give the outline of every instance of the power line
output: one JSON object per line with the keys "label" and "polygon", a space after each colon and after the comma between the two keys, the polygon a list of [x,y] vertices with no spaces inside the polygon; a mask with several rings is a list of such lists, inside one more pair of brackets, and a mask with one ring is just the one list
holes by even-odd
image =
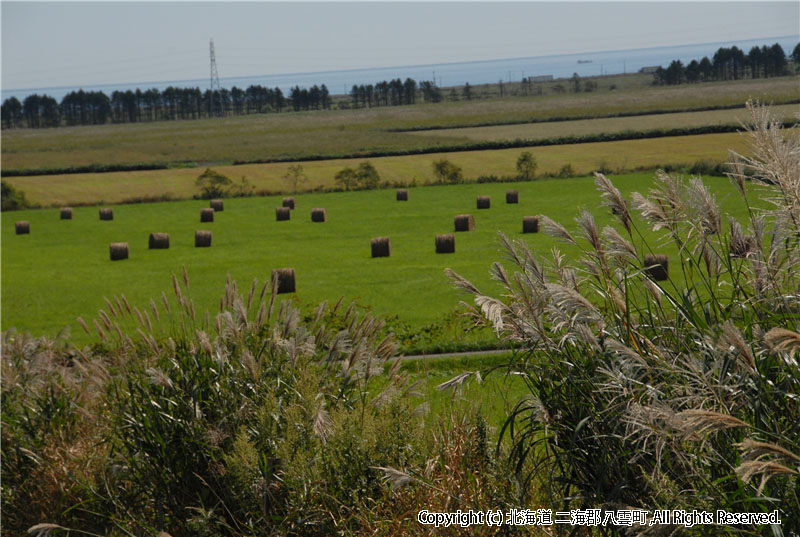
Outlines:
{"label": "power line", "polygon": [[210,83],[209,106],[209,117],[213,116],[213,106],[214,88],[216,87],[219,100],[219,115],[223,115],[221,89],[215,57],[215,52],[213,38],[210,41]]}

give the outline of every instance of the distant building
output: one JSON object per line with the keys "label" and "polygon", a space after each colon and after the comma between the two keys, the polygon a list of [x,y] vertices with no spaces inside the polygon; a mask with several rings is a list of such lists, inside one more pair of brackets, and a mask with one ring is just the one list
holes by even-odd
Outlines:
{"label": "distant building", "polygon": [[534,76],[528,77],[528,82],[533,83],[537,83],[548,82],[553,81],[553,75],[543,75],[541,76]]}
{"label": "distant building", "polygon": [[646,67],[642,67],[639,71],[639,73],[648,74],[652,74],[656,72],[660,67],[661,66],[648,66]]}

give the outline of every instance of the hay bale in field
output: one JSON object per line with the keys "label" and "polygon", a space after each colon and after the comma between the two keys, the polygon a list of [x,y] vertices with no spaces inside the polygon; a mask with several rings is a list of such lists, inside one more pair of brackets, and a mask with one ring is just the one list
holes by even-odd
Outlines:
{"label": "hay bale in field", "polygon": [[472,214],[463,214],[459,215],[456,215],[454,219],[455,231],[458,232],[470,231],[475,229],[475,222],[474,218]]}
{"label": "hay bale in field", "polygon": [[399,201],[408,201],[408,190],[406,189],[398,189],[396,192],[396,200]]}
{"label": "hay bale in field", "polygon": [[282,205],[283,207],[287,207],[293,210],[294,209],[296,208],[296,201],[294,197],[284,197],[282,201]]}
{"label": "hay bale in field", "polygon": [[169,249],[169,244],[170,239],[168,233],[151,233],[149,236],[149,249]]}
{"label": "hay bale in field", "polygon": [[659,281],[668,280],[668,256],[665,254],[645,254],[644,259],[644,264],[645,272],[654,280]]}
{"label": "hay bale in field", "polygon": [[71,220],[73,216],[73,209],[68,207],[65,207],[60,209],[60,219],[63,220]]}
{"label": "hay bale in field", "polygon": [[518,204],[519,202],[519,192],[516,190],[508,190],[506,193],[506,203],[509,204]]}
{"label": "hay bale in field", "polygon": [[272,284],[274,289],[277,279],[277,294],[290,293],[295,293],[295,272],[293,268],[284,268],[282,269],[276,269],[272,271]]}
{"label": "hay bale in field", "polygon": [[390,237],[377,237],[371,239],[371,252],[373,258],[378,257],[387,257],[391,256],[391,242]]}
{"label": "hay bale in field", "polygon": [[539,229],[539,218],[535,216],[523,216],[523,233],[538,233]]}
{"label": "hay bale in field", "polygon": [[326,222],[327,218],[326,213],[326,209],[322,208],[313,208],[311,211],[311,218],[312,222]]}
{"label": "hay bale in field", "polygon": [[477,209],[489,209],[490,207],[490,197],[488,196],[478,196],[477,199]]}
{"label": "hay bale in field", "polygon": [[210,247],[212,240],[212,232],[208,230],[197,230],[195,234],[195,247]]}
{"label": "hay bale in field", "polygon": [[213,222],[214,220],[214,209],[210,208],[202,208],[201,211],[200,221],[203,222]]}
{"label": "hay bale in field", "polygon": [[224,208],[223,200],[217,199],[215,199],[210,201],[210,208],[211,208],[216,212],[221,212],[225,209]]}
{"label": "hay bale in field", "polygon": [[129,248],[127,242],[121,242],[117,243],[110,243],[110,259],[113,261],[127,259],[129,256]]}
{"label": "hay bale in field", "polygon": [[436,236],[435,243],[436,253],[455,253],[455,234],[441,234]]}
{"label": "hay bale in field", "polygon": [[276,208],[276,221],[285,221],[290,220],[291,214],[291,208],[285,206]]}
{"label": "hay bale in field", "polygon": [[113,220],[114,216],[113,213],[113,209],[109,208],[103,208],[99,209],[99,219],[103,221],[108,221]]}
{"label": "hay bale in field", "polygon": [[17,235],[26,234],[30,234],[30,226],[29,221],[16,221],[15,224],[15,230]]}

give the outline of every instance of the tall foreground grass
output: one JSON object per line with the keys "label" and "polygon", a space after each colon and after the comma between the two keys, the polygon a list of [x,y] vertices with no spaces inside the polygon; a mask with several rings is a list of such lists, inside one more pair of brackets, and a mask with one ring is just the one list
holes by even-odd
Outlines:
{"label": "tall foreground grass", "polygon": [[[37,339],[9,330],[2,336],[2,506],[4,535],[37,534],[201,536],[208,535],[388,535],[425,533],[407,513],[428,505],[501,505],[506,487],[488,486],[472,475],[494,476],[485,424],[481,418],[454,417],[427,433],[409,394],[414,389],[399,366],[394,341],[381,335],[384,322],[352,306],[322,304],[305,318],[289,303],[276,301],[276,286],[254,284],[242,290],[229,278],[217,314],[197,314],[186,270],[182,278],[173,276],[173,288],[141,311],[123,296],[109,298],[94,320],[78,320],[87,332],[96,331],[101,341],[80,349],[60,340]],[[382,467],[424,467],[428,488],[396,497],[383,476]],[[137,329],[121,329],[132,321]]]}
{"label": "tall foreground grass", "polygon": [[[633,208],[662,236],[659,242],[646,241],[618,190],[603,174],[595,177],[604,203],[619,217],[619,225],[598,229],[588,211],[577,218],[577,234],[547,217],[542,217],[547,232],[582,249],[580,265],[570,266],[555,248],[550,261],[544,262],[522,242],[505,242],[515,273],[496,263],[492,274],[506,289],[502,298],[487,296],[452,271],[455,285],[475,295],[473,313],[503,336],[528,349],[510,366],[525,378],[531,394],[517,404],[500,435],[512,444],[510,458],[522,483],[545,490],[554,509],[596,508],[693,509],[744,512],[780,512],[782,526],[695,528],[710,534],[795,535],[800,532],[800,372],[797,360],[800,346],[800,138],[771,122],[768,109],[748,103],[754,126],[749,130],[753,151],[751,158],[732,154],[731,180],[747,204],[755,189],[774,204],[770,211],[749,210],[748,223],[725,216],[699,177],[686,181],[661,173],[649,194],[633,194]],[[652,279],[643,268],[644,254],[655,253],[668,241],[678,245],[679,255],[670,259],[670,271],[682,273],[686,286]],[[642,534],[671,533],[675,527],[638,528]],[[746,171],[759,179],[745,181]]]}

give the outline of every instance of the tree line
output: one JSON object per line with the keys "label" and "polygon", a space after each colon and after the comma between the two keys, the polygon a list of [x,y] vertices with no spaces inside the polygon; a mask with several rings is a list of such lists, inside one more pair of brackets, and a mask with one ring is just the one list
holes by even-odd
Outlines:
{"label": "tree line", "polygon": [[202,91],[198,88],[182,88],[170,86],[163,90],[158,89],[114,91],[110,97],[101,91],[73,91],[63,97],[60,103],[50,96],[34,94],[28,96],[21,102],[15,97],[7,98],[2,105],[2,128],[23,127],[33,128],[82,125],[100,125],[108,123],[132,123],[163,120],[196,119],[225,115],[239,115],[255,113],[280,112],[291,106],[295,109],[305,109],[330,106],[330,96],[324,84],[319,88],[315,86],[310,90],[293,89],[291,98],[286,98],[280,88],[267,88],[260,85],[252,85],[245,89],[237,88]]}
{"label": "tree line", "polygon": [[[680,60],[673,60],[667,68],[659,67],[654,74],[654,85],[675,85],[685,83],[694,83],[708,81],[718,81],[777,77],[789,74],[788,58],[780,44],[776,43],[772,46],[752,47],[748,54],[736,46],[719,48],[711,59],[704,57],[700,61],[692,60],[688,65],[684,65]],[[800,43],[792,51],[791,58],[796,64],[800,64]]]}
{"label": "tree line", "polygon": [[[131,123],[170,120],[182,120],[245,114],[328,109],[332,107],[332,98],[326,84],[307,88],[293,87],[286,97],[280,88],[267,88],[260,85],[252,85],[245,89],[237,88],[201,91],[198,87],[190,88],[169,87],[162,89],[115,91],[109,96],[101,91],[73,91],[63,97],[60,103],[48,95],[31,94],[21,101],[15,97],[7,98],[2,105],[2,128],[23,127],[35,128],[82,125],[100,125],[109,123]],[[415,104],[418,92],[426,102],[438,102],[442,100],[440,90],[433,82],[425,81],[419,84],[409,77],[404,83],[399,79],[367,85],[354,86],[351,95],[353,108]]]}
{"label": "tree line", "polygon": [[426,102],[438,103],[443,100],[441,90],[434,81],[422,81],[418,83],[415,79],[408,78],[404,81],[398,78],[390,81],[382,81],[375,84],[361,85],[353,85],[350,94],[352,108],[367,108],[383,106],[391,106],[412,105],[416,103],[419,95]]}

